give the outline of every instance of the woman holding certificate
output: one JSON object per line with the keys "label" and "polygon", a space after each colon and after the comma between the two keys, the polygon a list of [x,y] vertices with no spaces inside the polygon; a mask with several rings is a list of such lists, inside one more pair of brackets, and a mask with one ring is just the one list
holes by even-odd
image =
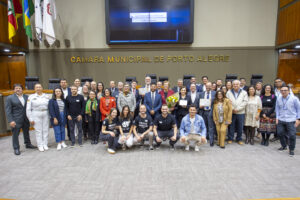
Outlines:
{"label": "woman holding certificate", "polygon": [[180,89],[179,93],[180,92],[179,96],[179,100],[175,107],[175,113],[176,119],[178,126],[179,128],[181,123],[181,122],[184,116],[185,116],[189,113],[188,108],[188,101],[187,90],[185,86],[184,86]]}

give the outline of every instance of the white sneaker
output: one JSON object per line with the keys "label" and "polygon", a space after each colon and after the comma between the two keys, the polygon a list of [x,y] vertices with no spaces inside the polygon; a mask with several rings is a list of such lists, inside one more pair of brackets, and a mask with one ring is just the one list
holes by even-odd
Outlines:
{"label": "white sneaker", "polygon": [[189,151],[190,147],[191,146],[187,145],[185,147],[185,151]]}
{"label": "white sneaker", "polygon": [[115,154],[115,151],[112,149],[109,148],[107,149],[108,153],[113,154]]}
{"label": "white sneaker", "polygon": [[48,146],[46,145],[43,146],[43,147],[45,151],[49,150]]}
{"label": "white sneaker", "polygon": [[199,150],[199,146],[196,145],[195,147],[195,151],[198,152]]}
{"label": "white sneaker", "polygon": [[61,145],[63,148],[67,148],[67,146],[64,141],[61,143]]}
{"label": "white sneaker", "polygon": [[57,150],[61,150],[62,146],[60,143],[58,143],[57,148]]}
{"label": "white sneaker", "polygon": [[44,148],[41,146],[39,148],[38,146],[38,150],[41,152],[44,152]]}

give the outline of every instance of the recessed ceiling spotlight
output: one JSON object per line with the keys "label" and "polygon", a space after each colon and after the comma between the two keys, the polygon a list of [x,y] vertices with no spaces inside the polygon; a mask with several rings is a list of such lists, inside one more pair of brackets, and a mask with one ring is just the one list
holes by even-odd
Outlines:
{"label": "recessed ceiling spotlight", "polygon": [[4,52],[10,52],[10,49],[4,49]]}
{"label": "recessed ceiling spotlight", "polygon": [[300,49],[300,45],[296,45],[295,47],[296,49]]}

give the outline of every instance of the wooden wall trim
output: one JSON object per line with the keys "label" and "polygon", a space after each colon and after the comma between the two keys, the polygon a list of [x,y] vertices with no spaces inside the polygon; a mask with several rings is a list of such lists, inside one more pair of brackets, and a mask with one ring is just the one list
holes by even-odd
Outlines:
{"label": "wooden wall trim", "polygon": [[283,9],[289,6],[299,0],[279,0],[279,9]]}

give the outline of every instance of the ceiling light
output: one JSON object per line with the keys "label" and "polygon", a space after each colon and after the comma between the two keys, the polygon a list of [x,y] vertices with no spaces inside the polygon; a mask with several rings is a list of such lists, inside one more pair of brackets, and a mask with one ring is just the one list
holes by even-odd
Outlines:
{"label": "ceiling light", "polygon": [[296,45],[295,47],[296,49],[300,49],[300,45]]}
{"label": "ceiling light", "polygon": [[10,49],[4,49],[4,52],[10,52]]}

